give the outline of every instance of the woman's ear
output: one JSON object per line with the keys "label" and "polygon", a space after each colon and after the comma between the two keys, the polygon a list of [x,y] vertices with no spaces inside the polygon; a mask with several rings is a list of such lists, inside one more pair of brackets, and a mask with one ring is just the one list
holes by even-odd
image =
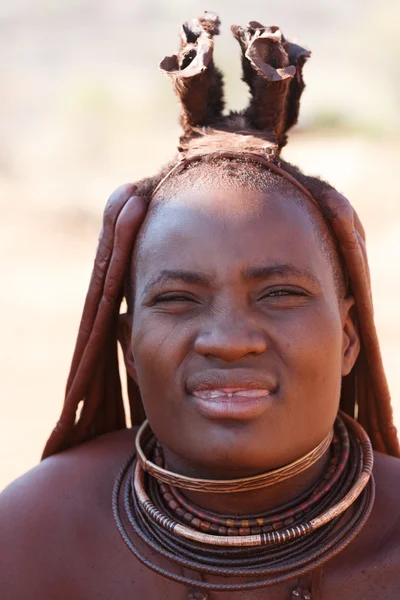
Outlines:
{"label": "woman's ear", "polygon": [[133,315],[128,313],[124,314],[120,314],[118,318],[118,340],[122,348],[126,370],[130,378],[134,380],[137,384],[137,374],[131,346],[132,326]]}
{"label": "woman's ear", "polygon": [[342,302],[342,321],[343,325],[342,352],[342,376],[348,375],[351,371],[358,357],[360,349],[360,339],[356,319],[355,302],[353,296],[347,296]]}

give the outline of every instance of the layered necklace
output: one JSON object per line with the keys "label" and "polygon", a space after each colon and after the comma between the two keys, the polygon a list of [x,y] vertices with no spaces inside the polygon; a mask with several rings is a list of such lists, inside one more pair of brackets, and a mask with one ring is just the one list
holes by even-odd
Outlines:
{"label": "layered necklace", "polygon": [[[228,591],[250,590],[282,583],[316,569],[341,551],[357,536],[370,514],[374,500],[373,453],[369,438],[361,426],[346,414],[340,413],[336,419],[333,432],[311,452],[293,463],[257,476],[232,480],[209,480],[186,477],[167,470],[161,448],[146,421],[139,430],[136,440],[136,452],[129,458],[116,479],[113,495],[113,509],[115,521],[125,543],[138,560],[157,573],[174,581],[203,590]],[[329,459],[320,479],[308,490],[295,499],[276,509],[242,516],[217,514],[198,507],[186,497],[183,490],[193,490],[212,493],[227,493],[255,490],[276,484],[305,471],[328,451]],[[148,559],[138,545],[138,541],[184,569],[224,578],[246,578],[235,583],[199,581],[167,570]],[[301,595],[294,590],[293,598]]]}

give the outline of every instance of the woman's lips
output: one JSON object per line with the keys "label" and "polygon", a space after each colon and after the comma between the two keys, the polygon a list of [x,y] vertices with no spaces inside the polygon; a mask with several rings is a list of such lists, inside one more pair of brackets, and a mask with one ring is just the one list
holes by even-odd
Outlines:
{"label": "woman's lips", "polygon": [[222,388],[193,390],[191,395],[200,413],[207,418],[227,420],[251,420],[260,416],[267,408],[271,401],[273,394],[270,390],[261,388],[257,389],[245,387],[247,388]]}
{"label": "woman's lips", "polygon": [[238,388],[221,388],[215,389],[194,390],[192,395],[206,400],[210,399],[219,398],[223,399],[224,397],[232,398],[237,396],[249,398],[257,398],[262,397],[270,393],[268,389],[260,389]]}

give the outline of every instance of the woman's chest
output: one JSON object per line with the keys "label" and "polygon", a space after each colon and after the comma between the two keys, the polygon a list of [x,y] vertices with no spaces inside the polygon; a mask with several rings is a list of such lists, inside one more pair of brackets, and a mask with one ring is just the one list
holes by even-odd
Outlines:
{"label": "woman's chest", "polygon": [[[321,580],[312,586],[296,579],[276,585],[250,590],[227,591],[201,590],[198,586],[199,581],[210,584],[220,583],[231,584],[246,583],[243,579],[214,578],[172,565],[158,560],[156,564],[162,569],[173,573],[174,577],[193,579],[192,584],[173,581],[141,564],[131,555],[127,558],[115,553],[113,558],[104,563],[101,567],[87,571],[80,579],[79,592],[75,597],[100,600],[118,600],[125,598],[144,600],[316,600],[398,600],[400,596],[400,572],[382,564],[368,566],[364,569],[354,570],[344,568],[338,571],[331,569],[329,564],[323,571]],[[153,561],[155,557],[146,553]]]}

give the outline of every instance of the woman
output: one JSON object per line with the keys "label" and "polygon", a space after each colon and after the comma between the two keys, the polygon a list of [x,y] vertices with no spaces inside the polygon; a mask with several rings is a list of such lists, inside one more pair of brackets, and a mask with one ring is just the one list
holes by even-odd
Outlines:
{"label": "woman", "polygon": [[[303,84],[302,69],[309,52],[285,40],[279,29],[251,22],[247,28],[232,27],[242,49],[243,74],[253,96],[245,113],[223,117],[222,76],[213,64],[213,37],[218,31],[218,18],[209,13],[183,26],[180,52],[160,64],[171,78],[182,103],[182,132],[178,158],[156,177],[119,188],[109,200],[59,423],[47,443],[42,464],[9,487],[2,496],[4,576],[2,598],[220,598],[287,598],[397,598],[399,590],[399,450],[374,324],[362,226],[346,199],[322,181],[307,177],[278,157],[288,130],[296,121]],[[117,339],[123,349],[132,424],[142,426],[127,429],[119,376]],[[126,300],[126,314],[120,314],[121,301]]]}

